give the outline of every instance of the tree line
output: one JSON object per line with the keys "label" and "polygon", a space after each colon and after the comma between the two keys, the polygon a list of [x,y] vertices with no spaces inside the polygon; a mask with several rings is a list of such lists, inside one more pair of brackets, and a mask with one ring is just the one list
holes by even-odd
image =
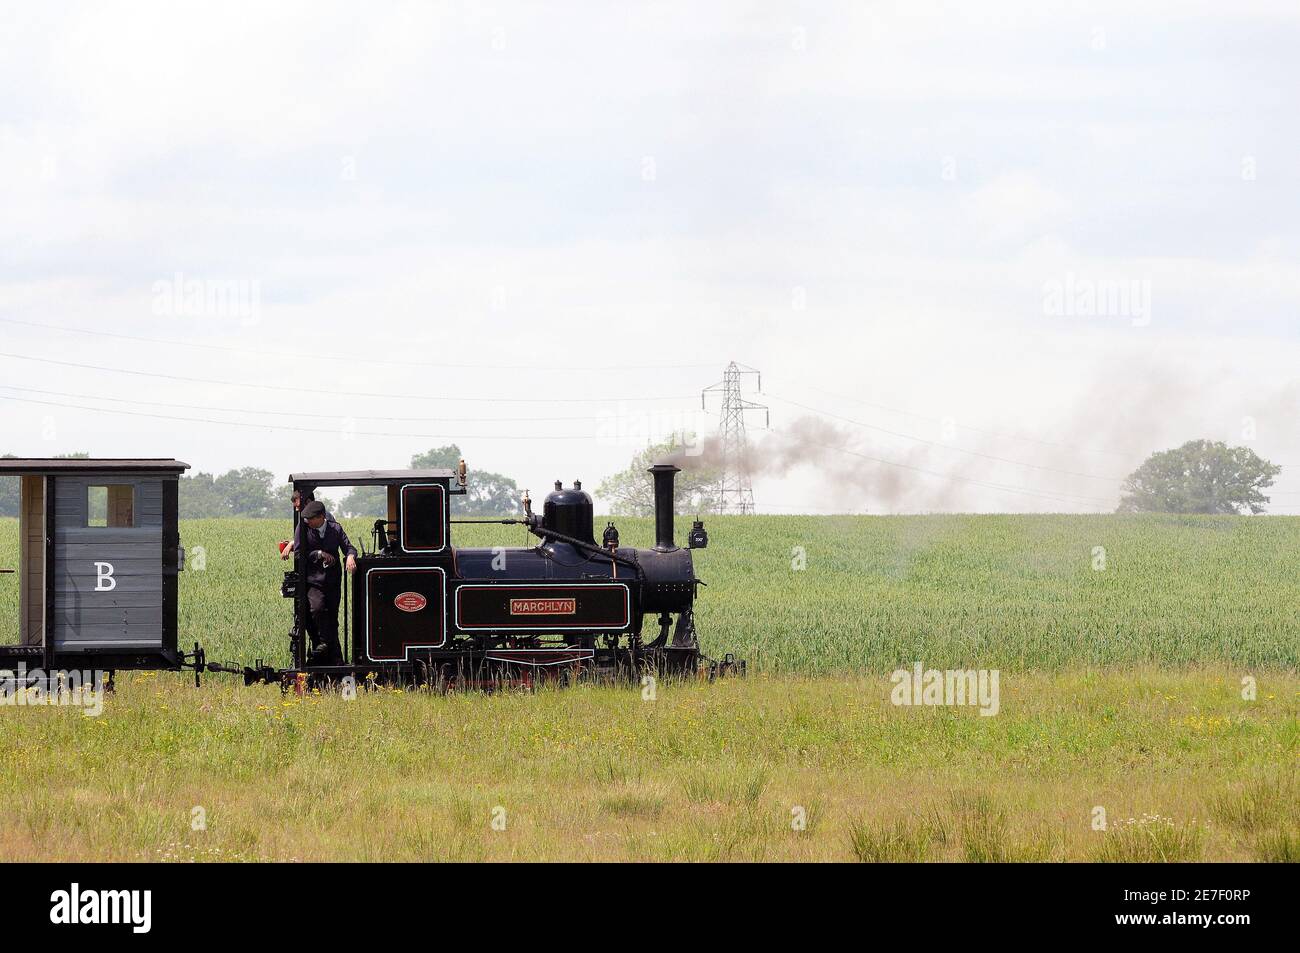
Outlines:
{"label": "tree line", "polygon": [[[1265,493],[1282,469],[1244,447],[1229,447],[1223,442],[1196,440],[1153,454],[1124,480],[1118,512],[1158,512],[1192,514],[1259,514],[1270,501]],[[713,513],[718,509],[720,474],[697,459],[682,455],[682,444],[671,440],[650,446],[636,454],[628,467],[604,480],[596,490],[612,514],[646,516],[653,514],[653,492],[645,468],[666,457],[682,458],[687,466],[675,486],[677,512]],[[202,472],[180,478],[179,503],[181,518],[245,517],[252,518],[287,516],[290,486],[277,483],[271,471],[247,466],[218,475]],[[453,515],[492,517],[518,515],[520,494],[516,481],[497,473],[470,470],[466,494],[451,496]],[[387,506],[384,487],[355,487],[337,503],[321,498],[335,516],[384,515]],[[410,468],[455,468],[462,456],[458,445],[450,444],[411,457]],[[0,517],[19,515],[19,479],[5,476],[0,479]],[[80,451],[59,458],[86,458],[90,455]]]}

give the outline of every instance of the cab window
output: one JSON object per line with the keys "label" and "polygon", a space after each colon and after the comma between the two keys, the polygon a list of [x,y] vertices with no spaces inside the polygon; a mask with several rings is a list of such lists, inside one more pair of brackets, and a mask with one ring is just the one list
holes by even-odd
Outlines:
{"label": "cab window", "polygon": [[401,493],[401,534],[402,548],[409,552],[426,552],[443,550],[445,543],[446,509],[446,490],[441,484],[403,485]]}

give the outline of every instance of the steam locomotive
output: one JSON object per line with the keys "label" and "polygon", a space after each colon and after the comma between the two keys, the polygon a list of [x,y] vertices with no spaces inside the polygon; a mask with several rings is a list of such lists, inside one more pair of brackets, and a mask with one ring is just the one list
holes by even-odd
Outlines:
{"label": "steam locomotive", "polygon": [[[701,654],[693,610],[702,581],[696,578],[691,550],[708,546],[703,522],[695,520],[683,549],[674,540],[673,487],[679,468],[668,463],[650,467],[654,487],[655,545],[650,549],[623,547],[613,521],[595,542],[593,501],[578,482],[567,488],[558,480],[537,516],[525,494],[521,519],[452,520],[449,497],[467,491],[464,461],[458,468],[292,474],[291,483],[302,496],[333,486],[382,486],[387,496],[387,518],[375,520],[370,547],[361,549],[355,574],[344,580],[344,665],[312,666],[305,624],[308,610],[302,565],[285,574],[281,593],[294,601],[294,620],[290,635],[292,666],[282,670],[259,662],[241,670],[246,682],[332,682],[347,677],[441,685],[471,685],[583,675],[636,677],[648,673],[718,675],[744,667],[729,654],[717,662]],[[522,524],[540,540],[533,547],[455,548],[450,540],[452,523]],[[205,659],[198,647],[185,664],[210,671],[240,671]]]}

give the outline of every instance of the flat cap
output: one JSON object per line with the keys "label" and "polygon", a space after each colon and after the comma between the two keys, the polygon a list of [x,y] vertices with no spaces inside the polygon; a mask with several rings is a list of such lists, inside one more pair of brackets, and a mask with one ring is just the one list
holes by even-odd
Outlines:
{"label": "flat cap", "polygon": [[320,501],[312,500],[303,507],[301,515],[303,519],[311,519],[326,515],[326,508]]}

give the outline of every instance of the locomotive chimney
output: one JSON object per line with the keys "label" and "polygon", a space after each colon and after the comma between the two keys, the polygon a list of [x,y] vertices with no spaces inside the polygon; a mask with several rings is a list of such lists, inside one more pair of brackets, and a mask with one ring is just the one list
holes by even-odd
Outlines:
{"label": "locomotive chimney", "polygon": [[674,488],[675,476],[681,469],[673,464],[656,464],[647,470],[653,475],[654,485],[656,541],[655,549],[662,552],[670,551],[677,548],[674,542]]}

